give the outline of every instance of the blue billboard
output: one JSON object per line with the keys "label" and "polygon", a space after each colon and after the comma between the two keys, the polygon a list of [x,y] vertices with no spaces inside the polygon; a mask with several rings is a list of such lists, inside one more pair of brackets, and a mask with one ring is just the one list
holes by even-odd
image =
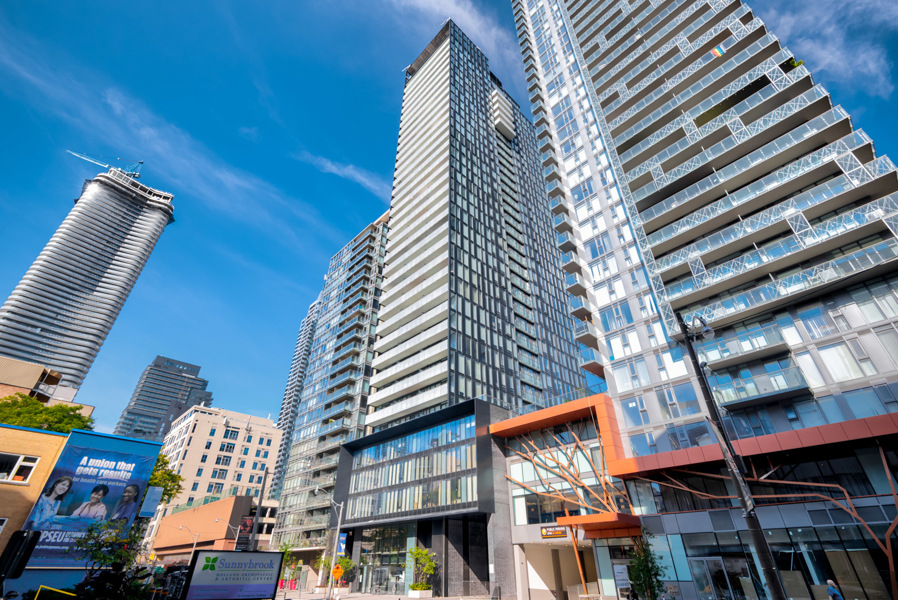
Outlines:
{"label": "blue billboard", "polygon": [[41,531],[41,536],[27,567],[78,567],[84,564],[74,552],[74,545],[92,523],[108,520],[129,528],[136,517],[140,502],[161,447],[159,443],[86,431],[74,430],[70,435],[42,492],[25,523],[24,529]]}

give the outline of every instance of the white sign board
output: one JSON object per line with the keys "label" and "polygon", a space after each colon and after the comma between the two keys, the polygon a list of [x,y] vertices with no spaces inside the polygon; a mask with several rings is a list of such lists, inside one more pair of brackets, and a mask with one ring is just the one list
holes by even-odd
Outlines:
{"label": "white sign board", "polygon": [[630,583],[628,571],[628,566],[624,564],[613,564],[613,569],[616,586],[618,588],[630,588]]}
{"label": "white sign board", "polygon": [[284,554],[276,552],[197,551],[192,562],[187,587],[186,600],[197,600],[268,599],[274,597]]}

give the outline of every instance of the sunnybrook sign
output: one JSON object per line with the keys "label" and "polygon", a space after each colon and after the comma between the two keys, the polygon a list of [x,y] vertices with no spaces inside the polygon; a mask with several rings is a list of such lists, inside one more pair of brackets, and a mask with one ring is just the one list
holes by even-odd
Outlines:
{"label": "sunnybrook sign", "polygon": [[283,558],[282,553],[276,552],[198,551],[192,564],[186,600],[245,600],[270,598],[274,596]]}

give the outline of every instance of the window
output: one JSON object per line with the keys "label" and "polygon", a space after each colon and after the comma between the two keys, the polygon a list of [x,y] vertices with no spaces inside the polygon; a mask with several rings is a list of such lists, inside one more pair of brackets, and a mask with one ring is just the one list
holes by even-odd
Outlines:
{"label": "window", "polygon": [[221,493],[223,490],[223,484],[221,483],[216,483],[214,484],[213,485],[213,493]]}
{"label": "window", "polygon": [[207,488],[207,493],[212,493],[213,487],[214,489],[214,484],[210,483]]}
{"label": "window", "polygon": [[257,449],[255,455],[256,458],[260,457],[262,451]]}
{"label": "window", "polygon": [[191,487],[191,491],[197,491],[199,483],[200,482],[194,482]]}
{"label": "window", "polygon": [[211,445],[213,443],[210,441],[206,441],[205,448],[206,449],[211,449]]}
{"label": "window", "polygon": [[203,468],[198,468],[196,474],[197,477],[201,477],[203,474]]}
{"label": "window", "polygon": [[0,481],[20,483],[27,483],[35,466],[39,462],[39,457],[4,453],[0,453]]}
{"label": "window", "polygon": [[835,381],[839,382],[862,378],[865,374],[845,343],[838,343],[828,346],[818,348],[822,361],[826,366]]}
{"label": "window", "polygon": [[207,460],[208,456],[207,454],[203,454],[200,461],[201,463],[205,463]]}
{"label": "window", "polygon": [[634,427],[649,424],[649,419],[642,396],[638,396],[623,400],[621,402],[627,427]]}
{"label": "window", "polygon": [[253,462],[252,464],[252,468],[253,470],[257,470],[258,466],[258,464],[257,462]]}
{"label": "window", "polygon": [[229,466],[231,462],[231,457],[229,456],[223,455],[219,455],[216,459],[216,464],[219,465],[225,466]]}
{"label": "window", "polygon": [[269,451],[265,450],[262,457],[267,459],[269,455]]}
{"label": "window", "polygon": [[228,469],[213,469],[211,476],[214,479],[226,479],[228,473]]}
{"label": "window", "polygon": [[251,474],[248,479],[249,484],[250,483],[254,483],[255,481],[255,476]]}
{"label": "window", "polygon": [[601,311],[600,316],[602,326],[605,332],[608,332],[633,323],[633,318],[629,306],[626,301],[620,304]]}
{"label": "window", "polygon": [[237,440],[238,438],[239,430],[235,429],[226,429],[223,437],[226,439],[233,440]]}
{"label": "window", "polygon": [[191,506],[195,498],[194,496],[190,496],[188,499],[187,503]]}
{"label": "window", "polygon": [[235,476],[235,481],[240,482],[242,478],[242,474],[241,473],[237,473]]}
{"label": "window", "polygon": [[613,374],[619,391],[625,391],[649,385],[651,381],[648,372],[644,358],[639,358],[613,367]]}
{"label": "window", "polygon": [[246,461],[245,460],[241,460],[239,463],[239,468],[245,468]]}
{"label": "window", "polygon": [[220,444],[220,452],[234,452],[235,448],[235,444],[231,443],[224,443],[224,442]]}
{"label": "window", "polygon": [[242,454],[246,456],[249,454],[249,448],[244,446]]}
{"label": "window", "polygon": [[211,428],[210,431],[210,437],[214,437],[216,434],[216,430],[215,428]]}

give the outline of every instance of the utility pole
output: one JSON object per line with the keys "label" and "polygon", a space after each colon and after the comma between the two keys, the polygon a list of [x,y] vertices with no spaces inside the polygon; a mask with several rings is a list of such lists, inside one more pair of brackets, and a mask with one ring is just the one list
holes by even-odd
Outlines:
{"label": "utility pole", "polygon": [[[714,336],[714,331],[701,317],[694,317],[691,330],[683,321],[682,315],[678,312],[676,316],[694,370],[698,377],[702,397],[708,416],[712,431],[718,439],[732,483],[737,492],[744,519],[772,600],[788,600],[777,570],[774,558],[755,512],[755,505],[744,477],[745,467],[741,456],[736,453],[721,420],[720,414],[701,365],[698,360],[693,344],[694,340],[700,338],[709,339]],[[694,323],[697,318],[702,326],[701,331],[696,332],[697,327]]]}
{"label": "utility pole", "polygon": [[257,520],[261,518],[262,508],[262,501],[264,497],[268,474],[268,470],[266,466],[263,476],[262,484],[258,498],[256,514],[253,521],[253,525],[250,536],[249,547],[250,551],[257,551]]}
{"label": "utility pole", "polygon": [[[342,523],[344,502],[336,503],[331,499],[331,504],[336,508],[338,508],[338,520],[336,529],[331,562],[331,571],[337,563],[337,554],[340,534],[340,530]],[[332,574],[328,579],[328,584],[324,600],[331,600],[334,580]]]}

